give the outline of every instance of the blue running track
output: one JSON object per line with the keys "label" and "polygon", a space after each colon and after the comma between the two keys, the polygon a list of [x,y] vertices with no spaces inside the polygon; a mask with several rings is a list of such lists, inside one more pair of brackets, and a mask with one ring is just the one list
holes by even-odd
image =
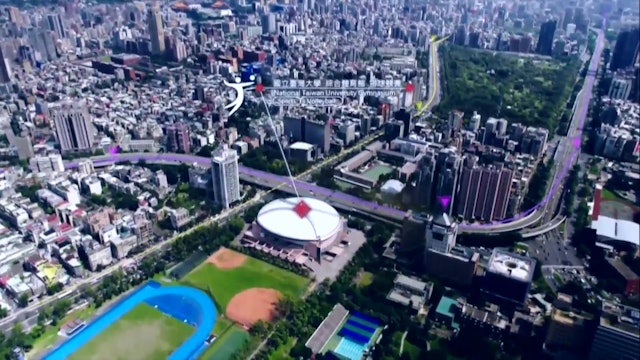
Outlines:
{"label": "blue running track", "polygon": [[105,313],[98,317],[75,335],[70,338],[43,358],[43,360],[62,360],[66,359],[128,312],[141,303],[146,303],[169,315],[196,327],[194,334],[189,338],[169,356],[167,360],[194,360],[204,349],[206,340],[212,331],[216,321],[217,312],[214,304],[207,294],[197,289],[184,286],[171,286],[163,287],[156,282],[149,282],[116,304]]}

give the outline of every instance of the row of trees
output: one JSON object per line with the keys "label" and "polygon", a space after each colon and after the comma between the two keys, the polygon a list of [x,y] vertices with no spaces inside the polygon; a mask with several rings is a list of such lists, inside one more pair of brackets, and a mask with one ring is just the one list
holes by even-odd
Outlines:
{"label": "row of trees", "polygon": [[247,255],[281,268],[305,277],[309,276],[309,270],[301,265],[284,260],[278,257],[273,256],[257,249],[241,246],[231,246],[235,251],[243,253]]}
{"label": "row of trees", "polygon": [[566,181],[565,189],[564,204],[564,215],[569,218],[572,216],[575,199],[575,196],[577,192],[577,188],[579,181],[580,169],[581,169],[579,164],[576,164],[571,170],[568,177]]}
{"label": "row of trees", "polygon": [[37,323],[31,330],[27,332],[23,329],[21,324],[16,324],[8,335],[0,331],[0,358],[5,359],[13,359],[12,350],[17,347],[27,351],[33,348],[35,341],[43,335],[49,326],[57,326],[59,322],[67,313],[73,304],[72,300],[64,299],[57,302],[51,306],[40,310],[38,314]]}
{"label": "row of trees", "polygon": [[[241,156],[240,160],[243,165],[258,170],[265,171],[279,175],[286,176],[287,174],[286,166],[281,154],[276,144],[265,143],[265,145],[254,149]],[[290,169],[293,175],[296,175],[308,169],[310,164],[304,161],[288,159]]]}
{"label": "row of trees", "polygon": [[546,164],[543,160],[538,164],[537,168],[530,181],[528,190],[523,201],[523,208],[528,210],[542,201],[547,192],[548,185],[554,164],[553,160],[551,160]]}

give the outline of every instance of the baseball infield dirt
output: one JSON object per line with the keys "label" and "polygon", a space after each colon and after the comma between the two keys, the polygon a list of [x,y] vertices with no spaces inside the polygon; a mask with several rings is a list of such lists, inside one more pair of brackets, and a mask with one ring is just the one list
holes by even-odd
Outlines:
{"label": "baseball infield dirt", "polygon": [[278,302],[281,297],[281,293],[277,290],[265,288],[251,288],[235,295],[228,304],[226,311],[227,317],[242,325],[249,327],[259,320],[270,321],[276,317],[276,307]]}
{"label": "baseball infield dirt", "polygon": [[231,269],[239,267],[243,265],[246,260],[246,256],[226,248],[221,248],[209,257],[207,261],[220,269]]}

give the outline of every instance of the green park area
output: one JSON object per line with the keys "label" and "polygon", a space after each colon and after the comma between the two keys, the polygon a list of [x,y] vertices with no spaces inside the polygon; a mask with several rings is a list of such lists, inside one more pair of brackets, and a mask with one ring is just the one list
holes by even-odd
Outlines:
{"label": "green park area", "polygon": [[183,283],[205,290],[211,293],[220,307],[224,310],[235,295],[245,290],[253,288],[265,288],[277,290],[283,295],[295,298],[301,296],[309,281],[308,279],[254,258],[238,254],[245,258],[241,265],[230,269],[222,269],[209,262],[205,262],[183,278]]}
{"label": "green park area", "polygon": [[446,117],[449,111],[458,110],[464,112],[467,119],[476,110],[485,119],[489,117],[504,118],[511,122],[520,122],[527,126],[538,126],[554,130],[564,111],[580,68],[580,62],[576,60],[565,60],[545,59],[534,57],[521,57],[511,54],[497,53],[456,46],[445,46],[441,48],[444,74],[444,95],[442,100],[434,110],[436,114]]}
{"label": "green park area", "polygon": [[194,332],[194,328],[172,317],[166,315],[146,304],[140,304],[91,340],[71,356],[69,360],[129,360],[133,358],[143,360],[165,359]]}

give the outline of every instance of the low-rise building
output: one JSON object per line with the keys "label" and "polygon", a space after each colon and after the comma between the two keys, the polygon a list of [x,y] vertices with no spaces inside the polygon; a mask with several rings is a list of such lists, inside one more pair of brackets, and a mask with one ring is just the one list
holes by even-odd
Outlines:
{"label": "low-rise building", "polygon": [[107,266],[111,264],[113,260],[110,246],[101,244],[95,240],[88,238],[90,239],[84,239],[80,247],[82,253],[86,260],[88,268],[92,271],[96,271],[99,267],[103,267]]}
{"label": "low-rise building", "polygon": [[117,259],[121,259],[127,256],[128,253],[138,244],[136,235],[131,235],[126,237],[116,237],[111,240],[110,245],[113,257]]}
{"label": "low-rise building", "polygon": [[417,280],[412,278],[398,273],[394,281],[394,286],[388,294],[386,299],[407,306],[411,306],[414,310],[419,311],[430,298],[433,288],[433,284]]}
{"label": "low-rise building", "polygon": [[188,210],[184,208],[180,208],[171,211],[169,215],[170,217],[171,223],[174,229],[179,229],[186,225],[190,223],[192,219],[189,214]]}

